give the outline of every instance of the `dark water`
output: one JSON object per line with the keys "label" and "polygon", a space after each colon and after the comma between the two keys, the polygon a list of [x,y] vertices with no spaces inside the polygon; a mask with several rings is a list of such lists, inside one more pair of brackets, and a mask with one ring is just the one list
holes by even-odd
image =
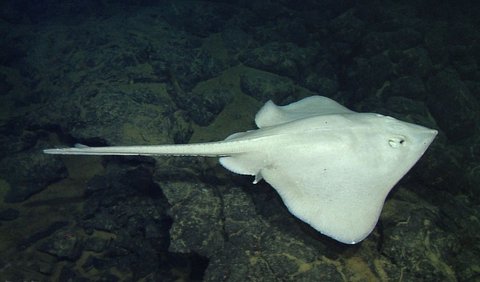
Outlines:
{"label": "dark water", "polygon": [[[478,281],[480,277],[480,203],[480,139],[479,135],[480,105],[480,5],[474,1],[95,1],[1,1],[0,9],[0,197],[0,281],[388,281]],[[311,95],[327,96],[358,112],[377,112],[439,130],[438,137],[419,162],[389,194],[376,229],[358,245],[343,245],[319,233],[290,214],[273,188],[264,182],[253,185],[249,176],[234,175],[220,167],[214,158],[58,157],[43,154],[42,149],[83,143],[92,146],[203,142],[224,139],[228,134],[255,128],[254,115],[268,99],[283,105]]]}

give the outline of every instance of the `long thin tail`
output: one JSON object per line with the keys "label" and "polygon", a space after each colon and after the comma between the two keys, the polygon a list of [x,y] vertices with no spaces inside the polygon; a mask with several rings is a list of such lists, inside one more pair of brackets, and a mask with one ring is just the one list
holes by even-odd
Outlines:
{"label": "long thin tail", "polygon": [[160,155],[183,156],[200,156],[215,157],[230,156],[237,153],[241,153],[241,150],[239,150],[229,142],[219,141],[219,142],[173,145],[157,145],[135,146],[122,146],[100,147],[91,147],[79,144],[78,144],[71,148],[46,149],[43,152],[47,154],[74,155],[134,155],[151,156]]}

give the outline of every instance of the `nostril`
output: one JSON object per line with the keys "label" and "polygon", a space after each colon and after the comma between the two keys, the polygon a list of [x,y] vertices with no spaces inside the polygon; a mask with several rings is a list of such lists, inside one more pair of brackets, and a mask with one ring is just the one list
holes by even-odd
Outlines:
{"label": "nostril", "polygon": [[405,138],[403,137],[393,137],[388,140],[389,145],[393,148],[397,148],[405,144]]}

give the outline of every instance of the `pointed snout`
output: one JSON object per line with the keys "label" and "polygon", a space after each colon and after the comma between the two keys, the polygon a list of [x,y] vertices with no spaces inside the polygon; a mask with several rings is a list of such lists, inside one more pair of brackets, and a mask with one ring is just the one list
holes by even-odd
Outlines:
{"label": "pointed snout", "polygon": [[427,147],[432,143],[436,136],[437,136],[438,132],[437,130],[428,128],[423,126],[412,124],[410,124],[410,126],[413,130],[414,133],[413,136],[417,141],[420,144],[422,144]]}

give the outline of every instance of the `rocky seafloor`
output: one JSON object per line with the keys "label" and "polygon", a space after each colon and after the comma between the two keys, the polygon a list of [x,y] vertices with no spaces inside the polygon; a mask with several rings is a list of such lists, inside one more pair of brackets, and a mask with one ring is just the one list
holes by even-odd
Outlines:
{"label": "rocky seafloor", "polygon": [[[0,191],[0,280],[5,281],[419,281],[480,281],[480,117],[480,7],[474,1],[334,1],[158,1],[1,1],[0,6]],[[83,143],[90,146],[205,142],[223,139],[232,133],[253,129],[255,112],[269,99],[284,105],[311,95],[328,96],[356,111],[380,113],[440,130],[438,136],[424,156],[390,193],[375,231],[358,245],[344,245],[324,236],[290,214],[273,188],[264,182],[253,185],[251,177],[236,175],[223,169],[216,160],[204,158],[94,157],[43,155],[42,149]]]}

